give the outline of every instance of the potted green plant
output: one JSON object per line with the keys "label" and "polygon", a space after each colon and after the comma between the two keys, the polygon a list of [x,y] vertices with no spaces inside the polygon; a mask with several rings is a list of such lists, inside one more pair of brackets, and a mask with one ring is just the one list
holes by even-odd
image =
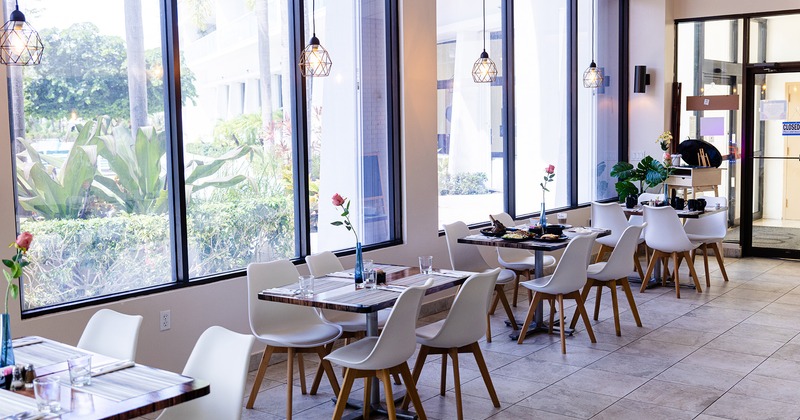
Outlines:
{"label": "potted green plant", "polygon": [[[618,178],[615,187],[621,202],[626,201],[626,197],[632,196],[635,200],[641,192],[645,192],[645,184],[647,188],[653,188],[666,181],[671,172],[671,168],[665,166],[659,161],[650,156],[646,156],[635,166],[628,162],[619,162],[613,166],[610,175]],[[638,181],[638,186],[633,184]]]}

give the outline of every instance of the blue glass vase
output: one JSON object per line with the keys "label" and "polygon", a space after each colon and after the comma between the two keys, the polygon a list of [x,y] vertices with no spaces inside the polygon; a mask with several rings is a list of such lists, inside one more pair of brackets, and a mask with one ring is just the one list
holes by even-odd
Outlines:
{"label": "blue glass vase", "polygon": [[10,329],[10,314],[4,313],[0,315],[0,323],[2,324],[0,327],[0,367],[10,366],[15,364],[15,360],[13,352],[11,332]]}
{"label": "blue glass vase", "polygon": [[354,276],[356,287],[363,285],[363,263],[362,246],[360,241],[357,241],[356,248],[356,258],[354,272]]}
{"label": "blue glass vase", "polygon": [[544,200],[541,205],[541,210],[540,215],[539,224],[542,230],[542,234],[546,233],[545,228],[546,230],[547,224],[546,213],[545,209],[545,205]]}

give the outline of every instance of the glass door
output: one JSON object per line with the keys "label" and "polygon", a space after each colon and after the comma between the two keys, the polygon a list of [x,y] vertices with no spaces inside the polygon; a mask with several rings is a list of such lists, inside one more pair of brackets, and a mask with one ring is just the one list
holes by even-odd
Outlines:
{"label": "glass door", "polygon": [[800,68],[762,65],[748,69],[747,116],[745,135],[744,163],[747,167],[744,177],[741,226],[741,242],[744,255],[775,257],[800,258],[800,189],[797,184],[800,179]]}

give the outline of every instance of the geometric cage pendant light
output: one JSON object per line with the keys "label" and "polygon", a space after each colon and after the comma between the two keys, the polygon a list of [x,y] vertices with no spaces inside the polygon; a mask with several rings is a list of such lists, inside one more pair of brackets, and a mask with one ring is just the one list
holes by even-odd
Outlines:
{"label": "geometric cage pendant light", "polygon": [[332,62],[326,49],[320,45],[320,42],[315,33],[315,2],[312,0],[312,38],[301,54],[300,60],[298,64],[301,70],[301,74],[305,77],[322,77],[329,76],[332,66]]}
{"label": "geometric cage pendant light", "polygon": [[486,17],[485,0],[483,0],[483,51],[478,60],[473,64],[472,75],[474,83],[490,83],[495,81],[497,76],[497,68],[494,62],[490,59],[485,47],[486,43],[485,36]]}
{"label": "geometric cage pendant light", "polygon": [[603,77],[602,72],[598,69],[594,59],[594,4],[595,0],[590,0],[592,4],[591,39],[592,37],[592,60],[590,66],[583,72],[583,86],[586,88],[600,88],[603,84]]}
{"label": "geometric cage pendant light", "polygon": [[4,24],[0,33],[0,63],[13,66],[18,66],[37,65],[40,63],[44,47],[38,33],[26,22],[24,14],[20,11],[17,2],[15,1],[16,8],[11,14],[9,20]]}

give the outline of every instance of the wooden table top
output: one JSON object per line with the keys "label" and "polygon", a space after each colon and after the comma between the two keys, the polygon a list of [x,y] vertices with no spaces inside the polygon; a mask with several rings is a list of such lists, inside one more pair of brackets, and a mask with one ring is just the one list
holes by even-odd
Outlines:
{"label": "wooden table top", "polygon": [[[87,353],[92,354],[92,369],[121,361],[41,337],[25,337],[14,340],[16,362],[21,364],[33,363],[38,377],[53,375],[61,378],[61,419],[129,419],[141,416],[209,394],[211,385],[207,382],[139,364],[127,368],[93,376],[92,384],[81,388],[73,388],[67,385],[69,383],[66,360],[70,354]],[[0,411],[14,402],[32,407],[32,411],[36,412],[36,405],[32,388],[16,392],[0,390]],[[48,361],[54,361],[64,359],[48,365]]]}
{"label": "wooden table top", "polygon": [[[690,211],[687,209],[680,210],[676,210],[676,213],[679,218],[690,219],[688,218],[695,219],[705,217],[714,214],[726,211],[728,210],[728,207],[721,207],[718,209],[714,208],[708,209],[708,208],[703,211]],[[627,208],[624,204],[620,204],[624,211],[626,216],[639,215],[643,215],[643,207],[638,205],[633,208]]]}
{"label": "wooden table top", "polygon": [[[497,237],[488,236],[480,234],[473,234],[457,240],[460,243],[499,247],[513,248],[537,251],[553,251],[565,248],[571,239],[565,239],[555,242],[531,239],[519,241],[513,240],[508,240]],[[610,235],[611,231],[607,229],[591,228],[582,228],[594,231],[591,233],[597,233],[599,237]]]}
{"label": "wooden table top", "polygon": [[[261,300],[359,313],[369,313],[392,307],[402,291],[404,287],[424,284],[428,278],[434,278],[434,284],[425,293],[430,294],[462,284],[473,273],[449,270],[438,270],[431,274],[419,274],[419,268],[413,267],[404,268],[387,274],[387,284],[391,289],[382,288],[370,289],[356,289],[353,279],[329,276],[317,277],[314,284],[315,294],[310,298],[273,294],[266,291],[259,292],[257,297]],[[299,287],[297,283],[281,286],[287,289],[295,289]]]}

